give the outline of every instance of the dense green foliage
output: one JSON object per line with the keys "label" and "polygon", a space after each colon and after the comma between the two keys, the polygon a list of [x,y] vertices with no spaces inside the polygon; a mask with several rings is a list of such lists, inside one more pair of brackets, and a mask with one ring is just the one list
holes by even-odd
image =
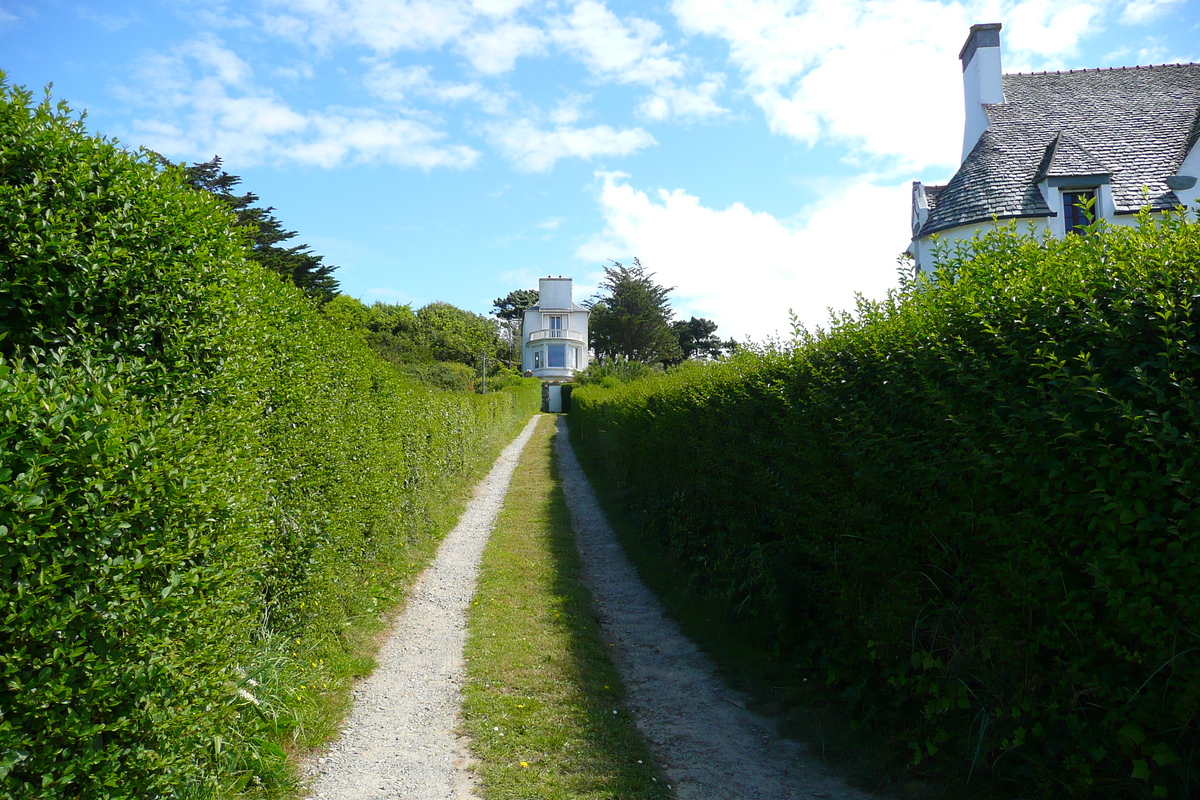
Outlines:
{"label": "dense green foliage", "polygon": [[405,558],[406,546],[431,535],[429,519],[446,482],[473,465],[538,407],[536,381],[487,397],[431,391],[403,377],[360,340],[325,320],[304,295],[255,264],[232,214],[216,197],[189,188],[184,174],[87,134],[65,107],[32,103],[29,93],[0,83],[0,607],[0,799],[200,797],[263,789],[290,779],[282,751],[298,724],[286,711],[323,678],[325,661],[345,652],[350,621],[377,612],[396,595],[388,580]]}
{"label": "dense green foliage", "polygon": [[1173,217],[1053,241],[1001,230],[944,257],[936,274],[883,303],[868,303],[788,350],[738,354],[714,365],[688,364],[662,377],[574,391],[572,425],[586,457],[619,481],[649,540],[671,558],[693,589],[724,597],[731,612],[796,669],[796,680],[820,683],[861,719],[909,744],[915,766],[999,786],[1010,781],[1022,796],[1195,797],[1200,791],[1200,395],[1200,226]]}
{"label": "dense green foliage", "polygon": [[673,313],[667,300],[672,289],[654,283],[654,273],[647,272],[636,257],[630,267],[614,261],[612,267],[604,267],[605,277],[600,286],[600,295],[592,302],[589,329],[591,346],[600,359],[623,359],[651,364],[675,363],[682,358],[679,336],[671,327]]}
{"label": "dense green foliage", "polygon": [[580,385],[598,384],[611,387],[626,382],[637,380],[662,373],[662,369],[649,366],[642,362],[623,359],[609,359],[604,361],[594,361],[584,370],[576,374],[574,382]]}
{"label": "dense green foliage", "polygon": [[377,302],[370,306],[348,296],[339,295],[323,308],[323,313],[343,329],[361,336],[376,353],[410,377],[441,389],[470,390],[480,387],[485,364],[488,386],[495,388],[510,384],[517,374],[504,365],[510,348],[503,340],[495,321],[443,302],[430,303],[414,312],[410,306]]}

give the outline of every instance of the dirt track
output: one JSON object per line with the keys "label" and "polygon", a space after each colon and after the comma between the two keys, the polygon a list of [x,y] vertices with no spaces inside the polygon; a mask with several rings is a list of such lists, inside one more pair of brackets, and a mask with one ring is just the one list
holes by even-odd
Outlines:
{"label": "dirt track", "polygon": [[[586,582],[595,599],[600,624],[626,686],[630,710],[681,800],[808,800],[812,798],[867,800],[868,796],[830,775],[801,745],[779,737],[773,724],[745,710],[744,703],[717,678],[710,662],[664,613],[658,601],[641,583],[617,541],[570,446],[564,417],[558,417],[555,448]],[[500,457],[431,564],[414,586],[406,606],[378,656],[379,668],[354,691],[354,708],[340,738],[328,751],[305,765],[315,799],[323,800],[475,800],[467,743],[456,735],[460,720],[466,609],[473,595],[479,562],[522,450],[532,433],[536,417]]]}
{"label": "dirt track", "polygon": [[688,800],[796,800],[818,798],[865,800],[871,797],[831,775],[801,745],[778,736],[774,724],[746,710],[743,702],[717,678],[712,664],[664,613],[659,601],[644,587],[617,541],[569,444],[565,417],[559,417],[556,443],[560,472],[586,580],[597,603],[600,625],[613,646],[614,660],[624,680],[637,726],[657,755],[678,797]]}

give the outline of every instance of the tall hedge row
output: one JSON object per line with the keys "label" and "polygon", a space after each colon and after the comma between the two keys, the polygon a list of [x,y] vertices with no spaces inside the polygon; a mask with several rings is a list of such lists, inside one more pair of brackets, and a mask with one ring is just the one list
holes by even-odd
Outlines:
{"label": "tall hedge row", "polygon": [[985,783],[1011,781],[1024,796],[1193,797],[1200,793],[1200,359],[1200,226],[1174,217],[1053,241],[1001,230],[945,257],[938,273],[882,303],[869,303],[791,348],[741,356],[614,388],[581,387],[573,395],[572,429],[586,458],[618,480],[652,547],[662,547],[694,589],[725,598],[731,611],[804,677],[850,705],[857,717],[909,744],[914,763]]}
{"label": "tall hedge row", "polygon": [[406,546],[427,537],[445,486],[494,450],[539,404],[536,381],[487,397],[431,391],[405,380],[361,342],[329,325],[301,293],[247,261],[245,240],[217,201],[111,142],[89,135],[69,110],[0,84],[0,798],[206,797],[262,790],[286,774],[281,746],[289,724],[278,701],[320,677],[320,655],[338,652],[352,619],[377,612],[393,593],[387,579],[404,563]]}

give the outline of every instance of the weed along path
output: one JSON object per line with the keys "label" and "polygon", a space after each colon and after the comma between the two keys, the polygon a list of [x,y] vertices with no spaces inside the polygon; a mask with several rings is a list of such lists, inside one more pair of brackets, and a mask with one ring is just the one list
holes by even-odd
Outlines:
{"label": "weed along path", "polygon": [[778,736],[774,724],[746,710],[739,699],[722,684],[709,661],[667,616],[653,594],[644,586],[622,550],[569,443],[565,418],[559,417],[556,441],[559,471],[575,534],[584,578],[596,600],[597,616],[626,689],[626,703],[680,800],[807,800],[814,798],[865,800],[871,796],[851,787],[828,771],[800,745]]}
{"label": "weed along path", "polygon": [[500,456],[451,533],[442,541],[434,560],[413,586],[404,610],[377,656],[378,668],[355,689],[353,709],[340,738],[325,755],[311,760],[305,769],[313,780],[311,797],[323,800],[403,799],[408,800],[461,800],[472,797],[464,742],[456,736],[460,709],[466,610],[473,594],[480,557],[503,501],[515,466],[539,419],[536,415]]}

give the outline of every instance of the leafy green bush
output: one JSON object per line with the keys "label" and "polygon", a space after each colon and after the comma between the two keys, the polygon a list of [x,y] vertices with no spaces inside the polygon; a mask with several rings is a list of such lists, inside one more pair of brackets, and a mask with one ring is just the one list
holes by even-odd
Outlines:
{"label": "leafy green bush", "polygon": [[1200,484],[1200,396],[1195,377],[1200,374],[1200,226],[1173,216],[1054,241],[999,230],[946,257],[931,279],[882,303],[866,303],[789,351],[750,353],[611,388],[581,387],[574,392],[572,426],[587,458],[618,477],[632,506],[693,588],[716,595],[804,678],[819,681],[859,717],[909,743],[915,765],[1011,782],[1039,795],[1192,797],[1200,789],[1197,714],[1200,709]]}
{"label": "leafy green bush", "polygon": [[589,364],[587,368],[576,375],[575,380],[578,385],[586,385],[597,384],[611,388],[623,383],[663,373],[661,369],[657,369],[639,361],[617,358],[602,361],[598,360]]}
{"label": "leafy green bush", "polygon": [[219,201],[186,187],[182,175],[89,135],[65,107],[32,103],[28,91],[0,85],[0,565],[0,798],[206,797],[269,789],[293,781],[281,745],[297,734],[296,704],[328,660],[347,650],[346,625],[357,616],[376,614],[396,596],[390,582],[414,541],[429,538],[443,487],[497,447],[540,402],[536,380],[485,397],[440,392],[415,384],[322,316],[303,295],[246,259],[246,242]]}

